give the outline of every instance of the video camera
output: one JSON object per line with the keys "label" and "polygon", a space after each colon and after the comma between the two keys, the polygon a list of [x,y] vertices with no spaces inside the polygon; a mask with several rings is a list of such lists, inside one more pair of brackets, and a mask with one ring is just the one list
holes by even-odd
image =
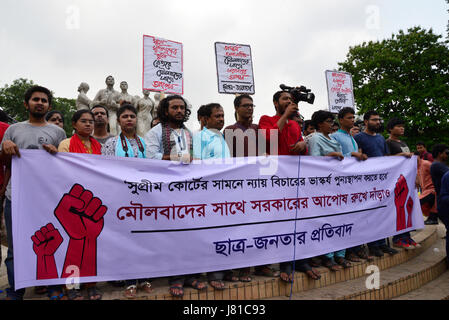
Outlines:
{"label": "video camera", "polygon": [[315,95],[311,92],[311,89],[308,89],[304,86],[294,87],[290,87],[283,84],[281,84],[280,87],[282,90],[287,91],[292,95],[294,102],[294,103],[298,104],[298,102],[302,101],[306,102],[310,104],[313,104],[315,99]]}

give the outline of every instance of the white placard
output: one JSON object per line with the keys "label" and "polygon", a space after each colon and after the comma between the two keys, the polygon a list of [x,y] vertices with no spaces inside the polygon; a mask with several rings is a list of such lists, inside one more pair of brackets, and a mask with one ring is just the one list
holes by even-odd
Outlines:
{"label": "white placard", "polygon": [[218,83],[218,93],[241,94],[254,94],[255,90],[253,70],[251,50],[249,45],[236,44],[216,42],[215,47],[217,71]]}
{"label": "white placard", "polygon": [[183,47],[182,43],[177,42],[151,36],[143,35],[143,90],[157,91],[182,95],[184,90],[183,61]]}
{"label": "white placard", "polygon": [[354,109],[354,101],[353,88],[352,77],[350,73],[339,71],[332,71],[329,70],[325,71],[327,86],[328,93],[329,111],[333,113],[338,113],[342,108],[346,107],[350,107]]}

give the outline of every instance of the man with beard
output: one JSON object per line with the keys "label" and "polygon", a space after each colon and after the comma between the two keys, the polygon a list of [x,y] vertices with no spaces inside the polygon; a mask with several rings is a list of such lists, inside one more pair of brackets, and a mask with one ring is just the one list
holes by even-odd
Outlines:
{"label": "man with beard", "polygon": [[[191,113],[185,100],[180,95],[171,95],[161,100],[157,110],[157,117],[161,122],[147,132],[144,139],[147,147],[147,157],[152,159],[181,161],[188,164],[191,160],[192,148],[192,135],[190,130],[186,128],[184,124],[188,119]],[[179,275],[169,277],[169,291],[172,296],[177,297],[182,297],[184,293],[183,288],[185,284],[198,290],[203,290],[207,288],[207,284],[199,280],[199,274],[191,274],[187,275]]]}
{"label": "man with beard", "polygon": [[[271,152],[277,144],[278,155],[292,155],[307,154],[307,149],[306,144],[303,140],[300,125],[292,119],[298,111],[298,105],[294,103],[292,95],[286,91],[277,91],[273,97],[273,102],[277,113],[273,116],[264,115],[260,118],[259,125],[259,129],[263,130],[267,145],[267,153]],[[277,131],[278,135],[277,141],[271,141],[270,132],[272,131]]]}
{"label": "man with beard", "polygon": [[160,123],[145,134],[145,143],[147,146],[147,158],[162,160],[173,160],[177,161],[190,162],[192,151],[192,134],[190,130],[186,128],[184,124],[188,119],[191,113],[185,100],[180,95],[171,95],[160,101],[157,113]]}
{"label": "man with beard", "polygon": [[[300,154],[307,155],[307,147],[306,143],[303,139],[301,132],[301,128],[297,122],[293,120],[298,111],[298,105],[294,103],[292,95],[286,91],[278,91],[273,96],[273,102],[276,112],[274,116],[265,115],[260,118],[259,125],[259,129],[263,130],[262,132],[266,141],[267,153],[276,154],[275,152],[277,149],[277,155],[291,155],[296,156]],[[306,273],[312,279],[319,280],[321,276],[320,273],[309,265],[309,259],[295,260],[295,269]],[[280,263],[280,279],[285,282],[293,282],[293,261],[291,262],[284,262]],[[272,141],[271,132],[277,132],[277,140]]]}
{"label": "man with beard", "polygon": [[[58,126],[46,122],[45,117],[46,113],[51,109],[52,95],[50,91],[46,88],[38,86],[34,86],[27,90],[25,94],[24,105],[29,114],[29,120],[11,125],[6,131],[3,138],[1,146],[1,158],[6,161],[8,169],[10,169],[11,156],[16,156],[20,157],[20,153],[19,149],[43,149],[52,154],[57,153],[57,148],[60,142],[66,138],[66,134],[64,130]],[[12,228],[11,205],[11,182],[9,182],[5,194],[6,198],[4,211],[5,215],[5,221],[7,232],[8,252],[5,262],[7,269],[8,280],[10,287],[6,291],[7,295],[7,299],[16,300],[22,300],[26,289],[15,290],[14,283],[14,266],[13,247]],[[48,292],[51,299],[59,299],[63,297],[60,286],[53,286],[48,288]]]}
{"label": "man with beard", "polygon": [[107,140],[111,137],[113,137],[107,130],[108,125],[109,121],[109,115],[108,111],[105,106],[99,105],[95,105],[91,110],[94,115],[94,128],[93,137],[103,146]]}
{"label": "man with beard", "polygon": [[[379,115],[376,111],[371,110],[365,113],[364,118],[365,130],[362,132],[354,136],[354,138],[362,153],[367,155],[369,157],[377,157],[388,156],[390,153],[385,138],[380,133],[382,130],[381,119]],[[398,253],[398,251],[392,248],[387,245],[385,239],[381,239],[367,244],[371,254],[381,258],[386,253],[393,255]]]}

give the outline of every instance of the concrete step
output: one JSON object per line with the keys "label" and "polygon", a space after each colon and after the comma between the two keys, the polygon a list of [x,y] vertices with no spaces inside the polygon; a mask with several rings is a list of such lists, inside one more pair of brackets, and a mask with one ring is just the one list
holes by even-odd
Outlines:
{"label": "concrete step", "polygon": [[[405,294],[420,288],[427,283],[435,279],[445,272],[447,268],[445,260],[446,256],[445,249],[445,240],[440,238],[445,232],[444,226],[440,225],[435,234],[437,240],[429,243],[431,245],[423,245],[423,242],[421,248],[406,252],[409,253],[417,253],[413,258],[390,268],[382,268],[382,261],[375,261],[371,264],[377,267],[379,272],[379,284],[378,288],[372,289],[367,289],[373,285],[370,280],[372,275],[372,271],[359,278],[348,281],[344,281],[318,289],[314,289],[296,293],[291,296],[291,300],[382,300],[391,299]],[[279,300],[290,299],[290,296],[280,296],[272,299]],[[392,258],[404,253],[403,251]],[[418,236],[416,234],[415,241]],[[449,290],[446,295],[449,295]]]}
{"label": "concrete step", "polygon": [[[353,263],[353,267],[333,273],[324,267],[318,268],[322,275],[321,279],[317,281],[311,280],[303,272],[296,272],[293,286],[283,282],[278,278],[271,278],[252,275],[253,281],[248,283],[244,283],[240,282],[236,283],[226,282],[226,289],[221,291],[215,290],[211,288],[201,292],[190,288],[185,288],[183,300],[242,300],[274,298],[284,299],[288,297],[292,291],[295,294],[304,294],[316,289],[310,299],[315,299],[323,295],[323,290],[333,285],[362,277],[363,282],[366,276],[365,271],[369,265],[376,264],[380,270],[385,270],[406,262],[418,256],[424,252],[434,243],[438,240],[437,230],[437,226],[426,226],[426,228],[412,234],[415,241],[421,244],[421,248],[409,251],[401,250],[400,253],[392,257],[388,256],[381,258],[375,258],[374,262],[365,262]],[[173,298],[168,292],[168,278],[153,279],[152,283],[154,290],[151,294],[139,293],[137,299],[164,300],[179,299],[181,298]],[[123,293],[124,288],[117,288],[107,283],[102,282],[97,284],[100,290],[104,293],[103,298],[105,300],[125,299]],[[0,290],[7,288],[6,271],[4,265],[0,269]],[[48,299],[45,295],[35,295],[33,288],[28,288],[25,295],[25,299]],[[6,256],[6,252],[3,252],[3,260]]]}
{"label": "concrete step", "polygon": [[446,271],[434,280],[424,285],[418,289],[405,294],[391,300],[449,300],[449,271]]}

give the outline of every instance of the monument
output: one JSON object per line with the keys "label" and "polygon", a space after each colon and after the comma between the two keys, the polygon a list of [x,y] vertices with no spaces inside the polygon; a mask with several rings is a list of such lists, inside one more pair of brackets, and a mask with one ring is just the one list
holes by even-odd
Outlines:
{"label": "monument", "polygon": [[87,83],[83,82],[79,85],[78,90],[79,94],[76,101],[76,109],[79,110],[85,109],[89,110],[92,102],[86,95],[89,90],[89,86]]}
{"label": "monument", "polygon": [[151,122],[154,116],[154,108],[155,104],[153,100],[149,96],[151,91],[147,90],[143,90],[144,97],[138,100],[136,104],[137,114],[137,134],[143,137],[151,128]]}
{"label": "monument", "polygon": [[113,89],[115,82],[114,78],[112,76],[108,76],[105,81],[107,88],[99,90],[90,106],[94,106],[98,104],[108,108],[109,118],[110,133],[114,136],[118,134],[119,130],[117,119],[117,115],[116,113],[120,105],[118,103],[116,99],[119,95],[119,92]]}

